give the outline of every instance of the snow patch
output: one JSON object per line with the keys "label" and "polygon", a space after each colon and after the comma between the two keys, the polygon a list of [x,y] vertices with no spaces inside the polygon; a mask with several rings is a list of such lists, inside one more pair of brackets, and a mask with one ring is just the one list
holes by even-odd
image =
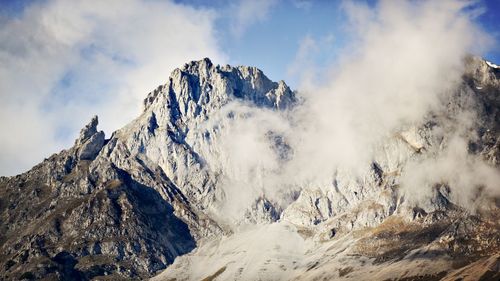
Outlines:
{"label": "snow patch", "polygon": [[486,61],[486,64],[491,67],[493,68],[497,68],[496,69],[500,68],[500,66],[488,61]]}

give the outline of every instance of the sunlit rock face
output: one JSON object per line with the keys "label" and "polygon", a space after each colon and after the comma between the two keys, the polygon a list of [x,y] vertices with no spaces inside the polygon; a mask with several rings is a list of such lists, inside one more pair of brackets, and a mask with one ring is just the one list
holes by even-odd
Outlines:
{"label": "sunlit rock face", "polygon": [[[380,280],[403,277],[436,279],[462,275],[466,272],[487,276],[498,276],[494,265],[500,252],[498,186],[480,186],[468,173],[494,181],[499,178],[500,71],[496,66],[481,59],[470,57],[465,62],[465,73],[447,100],[418,123],[404,124],[373,147],[370,161],[361,164],[355,171],[340,165],[331,173],[331,180],[315,182],[294,181],[293,174],[282,172],[296,159],[291,140],[296,132],[294,115],[302,100],[282,81],[273,83],[256,67],[215,65],[208,59],[188,63],[173,72],[165,83],[147,95],[141,115],[106,139],[95,116],[82,130],[73,147],[53,155],[24,174],[0,178],[0,215],[1,277],[5,279],[30,278],[76,279],[109,278],[142,279],[156,275],[157,280],[304,280],[325,279]],[[452,179],[456,174],[439,163],[460,162],[459,180]]]}
{"label": "sunlit rock face", "polygon": [[112,278],[145,278],[171,264],[176,257],[193,251],[199,239],[220,234],[231,230],[222,227],[204,211],[216,199],[217,185],[216,175],[205,168],[205,162],[192,147],[202,145],[207,139],[190,135],[190,131],[233,100],[272,110],[282,110],[292,106],[295,101],[295,95],[284,82],[272,82],[259,69],[252,67],[215,66],[208,58],[174,70],[166,83],[148,95],[144,102],[144,112],[135,120],[106,140],[103,132],[97,130],[98,118],[94,117],[82,130],[73,147],[53,155],[26,173],[13,177],[1,177],[1,197],[2,279],[17,278],[91,279],[106,275]]}

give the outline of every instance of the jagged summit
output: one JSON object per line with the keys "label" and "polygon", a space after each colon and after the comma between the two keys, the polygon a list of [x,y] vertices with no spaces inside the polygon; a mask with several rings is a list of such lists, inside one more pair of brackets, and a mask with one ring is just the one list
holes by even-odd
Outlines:
{"label": "jagged summit", "polygon": [[223,103],[233,99],[239,99],[249,101],[255,103],[256,105],[283,109],[291,105],[295,100],[295,95],[292,90],[288,87],[284,81],[274,82],[268,79],[261,70],[255,67],[241,66],[234,67],[229,65],[222,66],[213,64],[208,58],[198,61],[192,61],[186,64],[181,68],[175,69],[171,74],[167,83],[160,86],[148,95],[144,101],[144,106],[146,110],[157,98],[160,94],[164,95],[177,94],[169,97],[168,101],[174,105],[179,104],[182,108],[185,114],[188,107],[197,108],[204,106],[211,101]]}

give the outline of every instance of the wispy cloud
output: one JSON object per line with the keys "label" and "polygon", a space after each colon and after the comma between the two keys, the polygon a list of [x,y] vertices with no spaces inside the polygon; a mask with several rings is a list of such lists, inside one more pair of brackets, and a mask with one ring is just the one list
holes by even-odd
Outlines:
{"label": "wispy cloud", "polygon": [[[255,199],[264,196],[278,202],[283,202],[291,186],[302,188],[306,186],[329,188],[336,171],[343,170],[360,177],[366,174],[375,158],[378,147],[404,128],[421,124],[431,111],[440,111],[444,103],[456,89],[464,71],[463,58],[470,53],[480,54],[486,47],[490,39],[474,21],[476,13],[471,3],[460,1],[383,1],[373,7],[346,1],[344,8],[349,21],[346,28],[352,32],[350,41],[339,54],[339,59],[323,73],[325,79],[317,80],[317,75],[308,75],[308,71],[315,66],[314,55],[323,44],[330,44],[332,40],[319,41],[309,37],[303,40],[297,54],[294,71],[304,79],[306,87],[299,91],[304,101],[288,116],[254,110],[250,117],[254,124],[266,124],[259,127],[252,127],[244,120],[227,124],[231,128],[221,138],[216,151],[225,151],[224,160],[210,158],[208,162],[223,170],[222,174],[229,177],[229,184],[224,185],[226,194],[237,194],[226,201],[233,208],[247,208],[250,195]],[[284,163],[279,156],[268,151],[274,142],[265,136],[268,131],[280,132],[291,148],[293,156]],[[459,196],[462,192],[461,188],[469,183],[491,186],[492,180],[498,179],[487,169],[482,169],[483,179],[471,181],[469,176],[462,179],[470,181],[461,183],[449,182],[456,185],[455,193]],[[468,160],[467,164],[455,165],[461,154],[456,157],[447,155],[439,158],[447,161],[446,167],[439,169],[434,166],[436,171],[448,172],[454,168],[462,172],[477,164]],[[252,152],[244,155],[245,161],[256,165],[239,165],[242,154],[250,148],[246,145],[241,147],[233,145],[231,141],[243,137],[251,143],[260,145],[252,147]],[[239,166],[238,173],[232,178],[230,170]],[[241,179],[248,179],[243,185],[233,184]],[[468,171],[467,175],[479,174],[477,169]],[[424,172],[415,174],[421,179],[426,176]],[[237,195],[245,189],[244,200]],[[431,179],[438,180],[442,176],[435,174]],[[458,125],[465,125],[458,120]]]}
{"label": "wispy cloud", "polygon": [[313,4],[313,1],[309,0],[292,0],[292,4],[297,8],[302,9],[309,10]]}
{"label": "wispy cloud", "polygon": [[[328,71],[325,83],[317,84],[315,88],[306,90],[307,103],[303,115],[307,120],[300,148],[304,150],[304,159],[316,154],[318,165],[326,171],[332,171],[339,163],[353,167],[371,160],[371,150],[374,145],[403,125],[418,122],[431,110],[439,105],[440,100],[460,77],[463,70],[463,58],[466,54],[480,51],[488,37],[475,24],[464,8],[468,7],[464,2],[452,1],[424,1],[420,2],[404,1],[382,1],[375,7],[346,2],[345,13],[350,20],[348,26],[353,31],[351,41],[340,55],[339,62]],[[310,176],[316,173],[313,169]]]}
{"label": "wispy cloud", "polygon": [[287,77],[293,81],[297,81],[302,92],[313,88],[315,84],[319,83],[322,79],[325,72],[330,65],[328,64],[327,57],[328,52],[332,52],[333,47],[335,43],[335,36],[331,33],[319,38],[313,38],[310,34],[303,37],[299,43],[295,56],[287,67]]}
{"label": "wispy cloud", "polygon": [[0,105],[0,174],[12,174],[28,168],[62,147],[70,145],[79,128],[94,114],[100,114],[101,126],[108,134],[132,119],[139,113],[141,101],[147,91],[166,81],[170,71],[188,61],[208,56],[217,61],[225,60],[225,56],[219,50],[214,32],[215,11],[205,9],[197,9],[168,1],[148,1],[136,0],[114,1],[66,1],[50,0],[31,4],[18,16],[5,20],[0,29],[0,93],[2,101]]}
{"label": "wispy cloud", "polygon": [[252,25],[257,23],[262,22],[268,17],[271,10],[278,2],[278,0],[240,0],[233,5],[229,11],[231,20],[232,22],[231,31],[234,36],[239,37]]}

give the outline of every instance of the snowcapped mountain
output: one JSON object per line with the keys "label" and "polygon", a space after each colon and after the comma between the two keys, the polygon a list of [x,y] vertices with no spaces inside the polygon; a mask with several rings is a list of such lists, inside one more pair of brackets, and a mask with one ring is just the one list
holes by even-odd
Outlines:
{"label": "snowcapped mountain", "polygon": [[173,71],[167,82],[147,95],[141,115],[107,139],[97,128],[97,116],[83,128],[73,147],[53,155],[24,174],[0,179],[1,278],[94,279],[142,279],[155,276],[153,280],[381,280],[392,279],[419,280],[499,278],[500,256],[500,174],[499,170],[500,72],[492,63],[471,57],[466,59],[461,77],[421,119],[403,122],[374,139],[355,166],[339,164],[330,169],[314,156],[330,149],[318,139],[316,145],[304,145],[312,131],[334,121],[311,122],[316,107],[284,83],[271,81],[256,67],[215,65],[208,59],[191,62]]}

